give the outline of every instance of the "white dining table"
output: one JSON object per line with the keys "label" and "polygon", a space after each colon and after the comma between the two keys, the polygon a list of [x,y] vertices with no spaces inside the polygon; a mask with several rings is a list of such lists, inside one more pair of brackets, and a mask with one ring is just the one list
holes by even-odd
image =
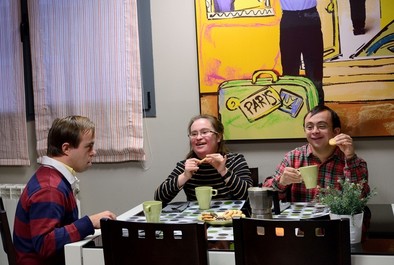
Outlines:
{"label": "white dining table", "polygon": [[[101,232],[100,229],[96,230],[94,235],[88,237],[83,240],[73,243],[65,245],[65,257],[66,265],[105,265],[103,250],[101,247],[88,247],[91,243],[91,242],[100,237]],[[352,265],[394,265],[394,255],[384,255],[356,254],[352,254],[351,257]],[[229,250],[225,251],[221,250],[208,250],[209,265],[235,265],[235,256],[234,252]],[[118,220],[122,220],[126,221],[130,219],[130,217],[138,215],[143,211],[141,204],[118,216]],[[394,211],[394,204],[392,204],[393,209]]]}

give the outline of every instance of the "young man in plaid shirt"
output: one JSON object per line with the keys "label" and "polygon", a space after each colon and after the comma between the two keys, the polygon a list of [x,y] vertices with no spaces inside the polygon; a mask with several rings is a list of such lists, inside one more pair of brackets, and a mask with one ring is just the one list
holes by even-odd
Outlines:
{"label": "young man in plaid shirt", "polygon": [[267,178],[264,183],[264,186],[273,188],[279,191],[279,196],[281,200],[295,202],[308,202],[313,201],[318,192],[318,188],[306,189],[298,169],[300,167],[314,165],[318,165],[318,186],[324,188],[331,186],[338,188],[338,180],[346,178],[355,183],[365,180],[364,189],[365,194],[369,192],[367,163],[361,158],[356,155],[353,144],[352,138],[348,135],[341,132],[341,124],[337,113],[328,107],[323,105],[318,105],[305,115],[304,120],[304,129],[308,143],[289,152],[285,156],[282,161],[277,167],[274,175]]}

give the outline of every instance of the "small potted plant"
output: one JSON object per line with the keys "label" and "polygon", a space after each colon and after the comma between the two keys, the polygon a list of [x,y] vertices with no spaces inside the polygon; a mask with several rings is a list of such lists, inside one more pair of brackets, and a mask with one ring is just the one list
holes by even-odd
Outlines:
{"label": "small potted plant", "polygon": [[364,210],[370,198],[371,198],[377,194],[374,190],[364,195],[364,184],[367,182],[364,180],[358,183],[353,183],[347,178],[338,180],[339,187],[335,189],[332,185],[325,188],[320,188],[318,196],[317,196],[319,203],[326,205],[330,210],[330,219],[346,218],[350,218],[350,228],[351,244],[358,243],[361,241],[362,225]]}

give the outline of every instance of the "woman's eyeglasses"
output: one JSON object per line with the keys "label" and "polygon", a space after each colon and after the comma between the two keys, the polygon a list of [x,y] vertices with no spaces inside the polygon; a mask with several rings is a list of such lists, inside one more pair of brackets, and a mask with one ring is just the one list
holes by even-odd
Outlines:
{"label": "woman's eyeglasses", "polygon": [[217,132],[216,131],[208,130],[202,130],[200,131],[192,131],[188,136],[193,139],[199,137],[197,136],[201,135],[201,137],[207,137],[211,135],[212,134],[217,134]]}

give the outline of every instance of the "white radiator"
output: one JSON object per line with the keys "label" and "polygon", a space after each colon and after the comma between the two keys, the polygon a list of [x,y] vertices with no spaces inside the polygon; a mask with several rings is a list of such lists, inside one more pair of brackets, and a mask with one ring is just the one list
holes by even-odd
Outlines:
{"label": "white radiator", "polygon": [[[19,198],[25,186],[24,184],[0,184],[0,196],[2,197],[5,209],[6,210],[10,228],[11,234],[13,231],[14,219],[16,208],[18,201]],[[0,239],[0,264],[8,265],[7,255],[4,251],[2,242]]]}
{"label": "white radiator", "polygon": [[[14,219],[18,200],[26,184],[0,184],[0,196],[2,197],[5,209],[7,213],[7,216],[9,223],[11,235],[13,232]],[[2,240],[0,238],[0,265],[8,265],[8,260],[3,248]],[[81,211],[80,200],[77,198],[78,216],[81,217]]]}

